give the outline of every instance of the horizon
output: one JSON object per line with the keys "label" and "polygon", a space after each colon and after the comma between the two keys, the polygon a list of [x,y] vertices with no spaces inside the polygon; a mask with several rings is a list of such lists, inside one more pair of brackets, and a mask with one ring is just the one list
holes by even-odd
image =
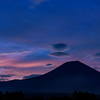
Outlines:
{"label": "horizon", "polygon": [[0,81],[6,81],[18,79],[23,79],[40,75],[47,73],[61,65],[66,62],[72,61],[76,61],[77,60],[83,63],[100,72],[100,17],[100,1],[98,0],[80,0],[82,1],[74,0],[69,1],[63,0],[2,0],[4,1],[0,1],[0,9],[1,7],[0,16]]}
{"label": "horizon", "polygon": [[[64,65],[70,63],[75,63],[73,64],[78,63],[78,64],[81,63],[83,65],[88,67],[91,68],[91,67],[84,63],[80,61],[77,60],[73,61],[69,61],[62,64],[52,70],[49,71],[49,72],[42,74],[35,74],[37,75],[32,74],[34,75],[24,76],[26,78],[20,79],[23,80],[28,79],[40,76],[48,74],[52,72],[53,70],[53,72],[57,69],[62,67]],[[93,70],[100,73],[100,71],[97,70],[93,68],[91,69]],[[73,67],[71,66],[65,66],[68,68],[69,67]],[[75,67],[77,67],[76,65]],[[81,67],[81,66],[80,65],[80,67]],[[62,70],[63,70],[63,69],[62,68]],[[79,70],[79,69],[78,68],[78,70]],[[66,69],[66,71],[67,71],[67,70]],[[56,74],[56,73],[55,72],[55,74]],[[84,74],[85,74],[85,73],[84,72]],[[11,79],[11,81],[12,81],[12,80]]]}
{"label": "horizon", "polygon": [[[32,78],[40,76],[45,75],[51,72],[57,70],[55,69],[60,68],[65,64],[72,63],[76,63],[77,62],[83,64],[88,67],[91,68],[91,67],[84,63],[80,61],[76,60],[74,61],[69,61],[64,63],[53,69],[46,73],[42,74],[33,74],[28,76],[24,76],[22,79],[18,79],[8,80],[0,81],[1,82],[8,82],[6,81],[10,82],[9,81],[19,80],[23,80]],[[93,68],[92,69],[94,70],[100,73],[100,72]],[[71,66],[67,66],[67,68],[69,67],[73,67]],[[0,77],[2,77],[1,74]],[[3,76],[6,77],[6,75]],[[77,66],[76,65],[76,67],[77,67]],[[81,67],[81,66],[80,65],[80,67]],[[62,70],[63,70],[63,69],[62,68]],[[56,74],[56,73],[55,72],[55,74]]]}

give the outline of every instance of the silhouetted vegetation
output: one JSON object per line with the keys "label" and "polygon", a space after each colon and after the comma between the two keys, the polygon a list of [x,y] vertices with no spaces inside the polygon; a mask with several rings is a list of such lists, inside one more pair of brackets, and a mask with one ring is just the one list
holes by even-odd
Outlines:
{"label": "silhouetted vegetation", "polygon": [[[5,93],[3,94],[0,90],[0,100],[44,100],[44,98],[39,96],[25,97],[25,96],[21,91],[19,92],[15,91],[17,92],[13,92],[9,93],[8,91]],[[96,94],[91,93],[93,94],[86,92],[84,92],[84,93],[80,91],[80,92],[75,91],[73,94],[73,97],[71,97],[65,96],[61,98],[59,97],[53,97],[50,99],[49,97],[49,100],[100,100],[100,99],[97,99],[95,95]]]}
{"label": "silhouetted vegetation", "polygon": [[92,93],[93,94],[86,92],[84,93],[81,91],[77,93],[77,92],[76,90],[73,94],[73,99],[76,100],[97,100],[95,95]]}

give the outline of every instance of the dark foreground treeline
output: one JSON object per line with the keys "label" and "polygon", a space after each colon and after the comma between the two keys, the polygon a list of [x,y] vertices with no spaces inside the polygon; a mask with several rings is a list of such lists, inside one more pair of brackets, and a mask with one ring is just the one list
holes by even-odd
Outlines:
{"label": "dark foreground treeline", "polygon": [[[44,98],[39,96],[26,97],[22,92],[13,92],[9,93],[8,91],[5,93],[3,94],[0,90],[0,100],[44,100]],[[61,97],[56,97],[48,98],[48,100],[100,100],[100,99],[97,99],[95,95],[96,94],[92,94],[87,92],[82,93],[84,92],[78,92],[76,91],[74,92],[72,97],[65,96],[60,98]]]}

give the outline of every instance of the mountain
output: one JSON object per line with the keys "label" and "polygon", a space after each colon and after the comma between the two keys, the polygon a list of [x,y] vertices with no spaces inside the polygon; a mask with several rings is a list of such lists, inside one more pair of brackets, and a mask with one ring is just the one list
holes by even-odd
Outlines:
{"label": "mountain", "polygon": [[58,67],[50,72],[40,76],[27,79],[21,80],[15,80],[7,82],[0,82],[0,90],[3,91],[20,91],[34,93],[73,93],[75,90],[80,91],[87,91],[91,93],[96,93],[96,94],[100,93],[100,72],[99,72],[84,64],[78,61],[70,61],[72,62],[67,62]]}

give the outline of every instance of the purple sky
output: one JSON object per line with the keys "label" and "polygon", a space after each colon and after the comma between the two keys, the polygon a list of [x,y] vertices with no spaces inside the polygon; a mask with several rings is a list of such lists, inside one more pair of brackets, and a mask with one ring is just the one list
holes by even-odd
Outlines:
{"label": "purple sky", "polygon": [[99,71],[100,71],[100,0],[1,0],[0,3],[0,58],[0,81],[16,79],[22,79],[26,77],[38,75],[46,73],[57,67],[62,64],[68,61],[77,60],[78,60],[94,68]]}

